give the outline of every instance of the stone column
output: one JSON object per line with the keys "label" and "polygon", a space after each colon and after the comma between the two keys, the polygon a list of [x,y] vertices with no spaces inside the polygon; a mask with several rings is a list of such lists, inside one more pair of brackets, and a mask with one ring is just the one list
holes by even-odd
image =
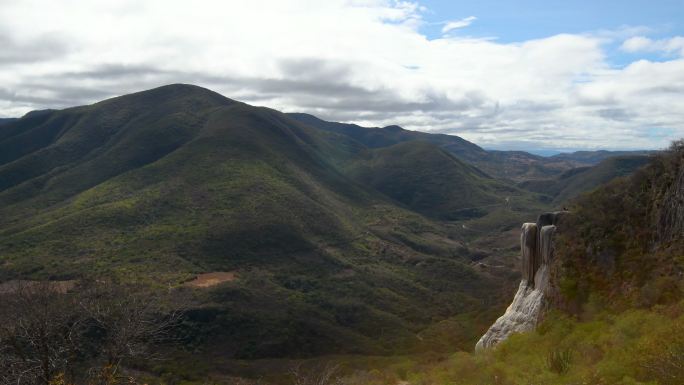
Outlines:
{"label": "stone column", "polygon": [[533,286],[534,284],[534,275],[536,271],[536,258],[535,258],[537,247],[537,225],[534,223],[526,223],[522,225],[521,234],[521,243],[522,265],[521,272],[522,270],[522,279],[528,283],[526,284]]}

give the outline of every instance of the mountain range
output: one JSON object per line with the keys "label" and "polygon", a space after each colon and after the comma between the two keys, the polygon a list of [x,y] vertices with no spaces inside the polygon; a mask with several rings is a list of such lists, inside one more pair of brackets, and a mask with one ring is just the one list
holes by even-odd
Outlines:
{"label": "mountain range", "polygon": [[512,248],[493,248],[495,238],[508,245],[517,223],[618,176],[626,175],[643,165],[646,157],[634,155],[606,159],[608,153],[570,155],[545,158],[522,152],[487,151],[457,136],[409,131],[397,126],[374,128],[325,121],[307,114],[288,114],[235,101],[198,86],[176,84],[63,110],[34,111],[19,119],[0,122],[0,280],[33,279],[69,280],[89,276],[145,282],[153,286],[186,290],[184,283],[205,272],[230,272],[237,278],[198,293],[201,303],[189,314],[193,332],[187,343],[214,353],[239,358],[279,357],[333,353],[390,353],[471,346],[504,305],[518,273],[513,269],[482,269],[493,261],[515,265]]}
{"label": "mountain range", "polygon": [[575,168],[592,166],[609,157],[623,155],[650,155],[653,151],[579,151],[572,153],[563,153],[548,157],[539,156],[522,151],[499,151],[493,150],[487,151],[482,148],[455,135],[436,134],[406,130],[398,126],[393,126],[369,128],[351,124],[324,121],[312,115],[299,113],[291,113],[287,115],[298,121],[320,129],[346,135],[370,148],[380,148],[408,141],[425,141],[442,148],[460,159],[473,165],[493,176],[501,179],[516,182],[553,177],[564,171]]}

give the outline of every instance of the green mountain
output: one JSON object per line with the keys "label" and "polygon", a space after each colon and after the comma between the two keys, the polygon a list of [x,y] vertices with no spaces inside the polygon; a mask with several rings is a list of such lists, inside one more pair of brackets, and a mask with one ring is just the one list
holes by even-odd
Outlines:
{"label": "green mountain", "polygon": [[320,129],[341,134],[348,136],[370,148],[378,148],[385,147],[409,141],[425,141],[446,148],[453,153],[467,159],[476,159],[486,155],[486,151],[474,144],[454,135],[434,134],[407,130],[395,125],[379,128],[369,128],[351,124],[325,121],[309,114],[297,113],[289,113],[288,116],[298,121]]}
{"label": "green mountain", "polygon": [[406,130],[398,126],[376,127],[362,127],[357,125],[325,121],[311,115],[298,113],[287,114],[292,118],[306,124],[320,129],[345,135],[371,148],[378,148],[385,147],[408,141],[422,141],[431,143],[444,149],[463,161],[475,166],[490,175],[503,180],[518,182],[534,179],[543,179],[553,177],[564,171],[580,166],[592,165],[592,161],[586,160],[579,160],[574,157],[565,158],[561,157],[544,157],[521,151],[488,151],[455,135],[435,134]]}
{"label": "green mountain", "polygon": [[[515,257],[519,223],[547,207],[550,191],[530,183],[521,188],[510,182],[546,176],[558,191],[554,196],[592,188],[610,175],[635,169],[630,161],[609,160],[594,168],[573,170],[556,179],[549,178],[578,165],[575,160],[549,160],[522,152],[491,152],[455,136],[411,132],[397,127],[367,128],[250,106],[192,85],[171,85],[70,109],[35,111],[0,127],[0,281],[19,279],[69,280],[90,277],[139,282],[195,298],[183,326],[184,348],[211,365],[196,370],[217,371],[230,359],[309,357],[326,354],[402,354],[412,352],[445,352],[470,348],[504,307],[517,278]],[[213,272],[228,277],[221,283],[201,289],[188,288],[199,274]],[[191,362],[187,352],[179,352],[180,362]]]}
{"label": "green mountain", "polygon": [[392,146],[375,149],[364,154],[347,166],[346,173],[356,180],[365,185],[371,186],[389,197],[414,211],[439,219],[454,220],[483,216],[488,212],[488,208],[504,204],[506,195],[520,195],[520,191],[496,180],[474,167],[464,163],[443,148],[427,142],[403,142]]}
{"label": "green mountain", "polygon": [[[141,281],[160,287],[178,287],[201,272],[233,272],[236,279],[197,293],[201,303],[189,313],[187,344],[224,357],[275,357],[347,352],[382,353],[469,346],[494,315],[489,305],[501,301],[501,272],[478,271],[471,266],[472,251],[443,223],[424,216],[456,215],[468,206],[502,201],[498,194],[521,190],[503,185],[434,146],[406,144],[376,151],[347,136],[311,127],[274,110],[249,106],[193,85],[172,85],[65,110],[34,112],[0,129],[0,279],[76,279],[89,276]],[[400,157],[409,171],[395,185],[381,176]],[[421,175],[420,167],[446,166],[434,175]]]}
{"label": "green mountain", "polygon": [[531,180],[520,183],[519,187],[542,194],[547,195],[553,202],[556,206],[585,192],[590,191],[610,181],[615,178],[630,175],[650,161],[651,157],[648,155],[623,155],[621,156],[609,157],[594,166],[580,167],[566,171],[553,179],[543,180]]}

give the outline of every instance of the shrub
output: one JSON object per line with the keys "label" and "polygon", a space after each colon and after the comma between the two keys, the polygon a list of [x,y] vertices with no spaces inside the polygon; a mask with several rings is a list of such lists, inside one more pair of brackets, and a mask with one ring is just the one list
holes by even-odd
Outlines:
{"label": "shrub", "polygon": [[546,363],[547,369],[555,373],[562,375],[568,372],[570,368],[572,359],[572,351],[569,349],[561,349],[555,348],[548,352]]}

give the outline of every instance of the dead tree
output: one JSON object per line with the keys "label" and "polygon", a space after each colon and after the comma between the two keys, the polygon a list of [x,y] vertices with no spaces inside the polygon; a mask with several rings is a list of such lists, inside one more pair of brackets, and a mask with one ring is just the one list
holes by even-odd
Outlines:
{"label": "dead tree", "polygon": [[115,384],[122,379],[127,379],[121,372],[122,363],[136,359],[150,360],[160,356],[152,349],[159,343],[170,342],[172,331],[182,316],[184,307],[170,301],[168,297],[140,285],[118,285],[100,282],[94,282],[84,286],[79,306],[86,319],[86,323],[93,360],[90,371],[90,382],[105,385]]}
{"label": "dead tree", "polygon": [[302,364],[297,364],[289,370],[293,380],[293,385],[342,385],[342,381],[338,376],[339,367],[329,363],[328,364],[307,370],[302,368]]}
{"label": "dead tree", "polygon": [[0,294],[0,370],[3,374],[0,378],[0,384],[5,385],[41,384],[48,385],[57,376],[62,376],[71,369],[77,355],[78,345],[78,332],[82,319],[76,311],[76,301],[73,295],[65,293],[60,286],[45,282],[24,282],[14,282],[9,289]]}
{"label": "dead tree", "polygon": [[94,281],[70,287],[54,282],[17,282],[9,285],[5,284],[0,292],[0,375],[0,385],[48,385],[62,381],[69,384],[112,385],[119,383],[130,383],[130,378],[124,376],[121,370],[123,364],[134,359],[150,359],[155,357],[155,345],[169,340],[170,333],[181,317],[182,310],[166,296],[143,286],[121,285]]}

